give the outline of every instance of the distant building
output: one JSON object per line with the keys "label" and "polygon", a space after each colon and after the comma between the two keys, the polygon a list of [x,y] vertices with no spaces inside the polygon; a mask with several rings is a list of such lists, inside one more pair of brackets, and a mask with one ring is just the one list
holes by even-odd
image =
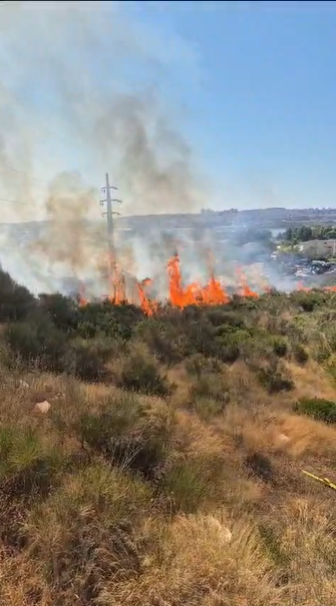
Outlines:
{"label": "distant building", "polygon": [[322,240],[316,240],[311,240],[301,243],[299,247],[300,252],[302,252],[308,257],[325,258],[336,257],[336,239]]}

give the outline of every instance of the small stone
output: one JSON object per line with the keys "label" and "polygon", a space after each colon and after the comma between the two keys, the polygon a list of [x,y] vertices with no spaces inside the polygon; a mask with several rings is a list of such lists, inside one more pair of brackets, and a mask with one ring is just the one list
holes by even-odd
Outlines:
{"label": "small stone", "polygon": [[20,379],[19,382],[19,387],[26,389],[30,388],[29,387],[29,384],[25,381]]}
{"label": "small stone", "polygon": [[50,410],[51,406],[51,404],[46,400],[42,401],[44,402],[40,402],[35,405],[34,410],[45,414]]}
{"label": "small stone", "polygon": [[286,435],[282,433],[280,434],[279,434],[278,438],[281,442],[286,443],[290,441],[290,438]]}
{"label": "small stone", "polygon": [[205,522],[210,530],[218,532],[218,535],[221,541],[225,543],[230,543],[232,539],[232,534],[229,528],[220,523],[214,516],[210,515],[209,515],[205,517]]}
{"label": "small stone", "polygon": [[229,543],[232,539],[232,533],[229,528],[228,528],[224,526],[223,525],[221,533],[221,537],[223,541]]}

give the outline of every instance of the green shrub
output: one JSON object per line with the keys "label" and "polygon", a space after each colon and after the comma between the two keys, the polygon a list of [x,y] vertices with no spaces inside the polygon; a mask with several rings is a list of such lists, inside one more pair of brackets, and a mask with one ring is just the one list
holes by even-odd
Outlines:
{"label": "green shrub", "polygon": [[165,375],[163,375],[158,362],[153,358],[140,352],[130,353],[130,356],[123,361],[121,371],[116,377],[116,383],[118,386],[131,391],[143,393],[149,395],[154,395],[163,397],[170,394],[173,387],[168,381]]}
{"label": "green shrub", "polygon": [[190,354],[189,343],[188,337],[186,333],[186,326],[182,327],[179,326],[180,319],[175,324],[164,316],[145,318],[136,327],[134,333],[136,339],[148,346],[149,350],[155,354],[158,360],[167,365],[180,362]]}
{"label": "green shrub", "polygon": [[55,294],[40,294],[39,296],[41,309],[49,316],[55,326],[59,329],[67,333],[72,333],[78,328],[79,314],[79,309],[77,303],[72,299],[57,293]]}
{"label": "green shrub", "polygon": [[294,406],[294,411],[299,414],[303,414],[311,417],[317,420],[330,424],[336,423],[336,402],[327,400],[322,398],[302,398],[296,402]]}
{"label": "green shrub", "polygon": [[260,524],[258,527],[261,539],[262,542],[275,565],[285,570],[284,571],[283,578],[284,582],[288,582],[288,578],[285,571],[289,566],[290,568],[291,560],[289,556],[284,552],[279,539],[276,535],[272,527],[265,525]]}
{"label": "green shrub", "polygon": [[309,355],[305,348],[300,344],[296,344],[293,349],[293,352],[294,358],[298,364],[304,365],[308,360],[309,359]]}
{"label": "green shrub", "polygon": [[257,375],[260,383],[266,388],[269,393],[277,393],[283,391],[291,391],[294,387],[294,383],[288,372],[283,368],[280,367],[275,363],[271,361],[267,366],[261,368],[257,371]]}
{"label": "green shrub", "polygon": [[212,373],[208,373],[197,377],[193,382],[189,390],[191,402],[195,399],[200,398],[209,398],[226,403],[228,400],[228,391],[226,382],[223,376],[219,374]]}
{"label": "green shrub", "polygon": [[196,412],[202,419],[207,421],[223,412],[230,399],[229,393],[225,379],[222,374],[214,373],[197,375],[189,389],[188,400],[190,408]]}
{"label": "green shrub", "polygon": [[249,471],[253,473],[257,477],[265,482],[271,482],[273,479],[273,470],[272,465],[270,459],[261,453],[257,452],[252,452],[245,458],[245,465]]}
{"label": "green shrub", "polygon": [[186,359],[185,366],[187,371],[191,376],[195,376],[199,377],[204,374],[220,373],[221,369],[221,365],[218,359],[204,356],[204,354],[196,353]]}
{"label": "green shrub", "polygon": [[[39,434],[35,428],[29,427],[1,426],[0,431],[0,481],[16,478],[16,485],[15,489],[17,493],[26,492],[31,492],[31,484],[41,484],[40,488],[43,490],[44,482],[47,476],[56,471],[62,460],[62,454],[52,447],[49,449],[44,445]],[[20,475],[23,483],[19,484],[18,479]],[[23,479],[22,474],[26,476],[25,482]]]}
{"label": "green shrub", "polygon": [[144,405],[134,395],[128,395],[110,398],[106,403],[102,411],[98,414],[92,414],[88,412],[80,416],[79,420],[75,424],[75,431],[82,442],[87,444],[93,449],[104,454],[113,463],[143,474],[148,479],[153,479],[164,462],[169,448],[171,433],[171,417],[168,412],[160,416],[151,415]]}
{"label": "green shrub", "polygon": [[41,368],[58,372],[64,370],[64,364],[67,346],[66,336],[56,328],[48,317],[41,312],[34,312],[25,320],[15,323],[11,323],[6,326],[4,332],[4,339],[6,344],[10,349],[13,355],[24,362]]}
{"label": "green shrub", "polygon": [[[142,566],[135,533],[139,519],[149,511],[152,494],[149,486],[137,478],[110,466],[103,461],[99,461],[87,466],[73,477],[65,477],[62,486],[50,496],[46,502],[37,504],[32,509],[24,528],[29,550],[29,556],[43,563],[44,579],[52,589],[53,595],[70,597],[53,600],[53,604],[76,603],[88,606],[108,602],[100,599],[102,591],[111,580],[115,583],[136,577],[140,574]],[[31,604],[37,604],[38,591],[33,590]]]}
{"label": "green shrub", "polygon": [[72,342],[69,346],[65,355],[64,364],[64,370],[67,374],[75,376],[84,381],[98,381],[108,376],[108,372],[105,366],[105,364],[110,354],[110,349],[103,346],[100,342],[95,340],[83,341],[78,341]]}
{"label": "green shrub", "polygon": [[24,287],[19,285],[4,271],[0,270],[0,322],[15,321],[22,320],[37,307],[37,302],[33,295]]}
{"label": "green shrub", "polygon": [[326,301],[328,294],[321,291],[314,291],[308,292],[301,291],[292,293],[291,298],[304,312],[308,312],[310,313],[314,311],[317,307],[321,307]]}
{"label": "green shrub", "polygon": [[136,328],[136,338],[143,341],[157,356],[159,360],[167,364],[177,363],[192,355],[199,354],[207,358],[214,358],[226,363],[232,363],[239,358],[242,346],[246,341],[246,337],[250,336],[248,332],[242,328],[243,322],[233,314],[220,308],[207,308],[191,306],[183,310],[169,309],[163,309],[158,317],[143,320]]}
{"label": "green shrub", "polygon": [[205,356],[215,358],[225,363],[232,363],[238,359],[240,355],[240,343],[235,331],[232,327],[225,325],[217,326],[213,326],[209,323],[204,322],[202,323],[196,323],[189,325],[187,334],[189,341],[189,353],[200,353]]}
{"label": "green shrub", "polygon": [[141,309],[135,306],[126,304],[120,305],[115,305],[108,300],[107,301],[95,303],[90,303],[80,308],[79,312],[78,333],[81,337],[89,339],[102,334],[107,336],[129,341],[134,331],[136,326],[144,317]]}
{"label": "green shrub", "polygon": [[216,344],[217,348],[216,355],[223,363],[232,364],[240,358],[248,349],[248,347],[251,343],[250,333],[245,330],[238,329],[236,332],[229,332],[220,336],[218,334]]}
{"label": "green shrub", "polygon": [[218,399],[207,396],[199,396],[193,399],[192,404],[192,409],[202,420],[207,422],[220,415],[223,413],[229,401],[229,394],[227,393],[222,399]]}
{"label": "green shrub", "polygon": [[234,329],[245,329],[245,324],[244,320],[237,312],[229,311],[223,306],[221,307],[215,307],[209,308],[204,312],[206,316],[209,321],[213,326],[218,327],[225,325]]}
{"label": "green shrub", "polygon": [[170,499],[171,505],[173,512],[195,513],[205,503],[213,499],[217,500],[222,487],[223,475],[223,465],[221,460],[210,460],[200,457],[192,460],[179,459],[171,463],[162,478],[160,487],[163,491]]}
{"label": "green shrub", "polygon": [[208,495],[208,486],[201,475],[199,471],[196,467],[185,462],[180,462],[169,471],[164,478],[164,489],[172,500],[173,509],[177,511],[182,511],[186,513],[194,513],[206,499]]}
{"label": "green shrub", "polygon": [[273,350],[275,354],[279,357],[285,357],[287,354],[288,348],[286,340],[280,337],[277,337],[273,339]]}
{"label": "green shrub", "polygon": [[22,527],[28,514],[28,507],[39,497],[40,501],[48,496],[53,488],[58,485],[59,472],[64,471],[65,463],[61,452],[52,447],[46,448],[36,430],[29,427],[6,426],[0,427],[0,539],[2,543],[10,547],[19,548],[23,546],[24,542]]}
{"label": "green shrub", "polygon": [[314,350],[313,348],[313,353],[314,357],[318,363],[322,365],[328,361],[329,361],[332,356],[332,351],[327,341],[323,339],[318,340],[317,338],[316,340],[313,344]]}
{"label": "green shrub", "polygon": [[326,324],[325,326],[321,326],[321,333],[324,335],[328,342],[328,344],[332,352],[336,352],[336,331],[334,325],[335,319],[332,315],[330,318],[326,318]]}

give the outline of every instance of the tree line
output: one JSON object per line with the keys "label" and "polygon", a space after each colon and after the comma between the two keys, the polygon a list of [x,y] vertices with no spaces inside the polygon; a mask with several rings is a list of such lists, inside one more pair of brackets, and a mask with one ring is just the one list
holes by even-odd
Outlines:
{"label": "tree line", "polygon": [[283,235],[284,240],[289,242],[296,243],[303,242],[316,239],[321,240],[336,239],[336,226],[332,225],[320,226],[308,226],[304,225],[299,227],[288,227]]}

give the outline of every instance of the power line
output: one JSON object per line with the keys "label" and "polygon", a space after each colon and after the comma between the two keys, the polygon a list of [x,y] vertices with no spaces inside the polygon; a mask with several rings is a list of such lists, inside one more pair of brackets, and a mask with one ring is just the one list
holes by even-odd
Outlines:
{"label": "power line", "polygon": [[46,182],[42,180],[32,176],[32,175],[26,172],[16,168],[4,162],[0,161],[0,165],[8,170],[12,171],[18,174],[20,174],[29,178],[33,181],[35,181],[40,183],[44,183]]}
{"label": "power line", "polygon": [[[20,174],[28,177],[34,181],[40,182],[42,183],[43,181],[34,177],[29,173],[25,171],[18,169],[11,165],[5,162],[0,160],[0,166],[18,174]],[[0,132],[0,139],[1,141],[5,141],[4,135]]]}
{"label": "power line", "polygon": [[0,160],[0,165],[7,169],[22,175],[30,176],[29,174],[21,170],[17,169],[16,168],[1,161]]}
{"label": "power line", "polygon": [[18,200],[9,200],[5,198],[0,198],[0,202],[4,202],[8,203],[13,204],[16,206],[31,206],[28,203],[22,202]]}

